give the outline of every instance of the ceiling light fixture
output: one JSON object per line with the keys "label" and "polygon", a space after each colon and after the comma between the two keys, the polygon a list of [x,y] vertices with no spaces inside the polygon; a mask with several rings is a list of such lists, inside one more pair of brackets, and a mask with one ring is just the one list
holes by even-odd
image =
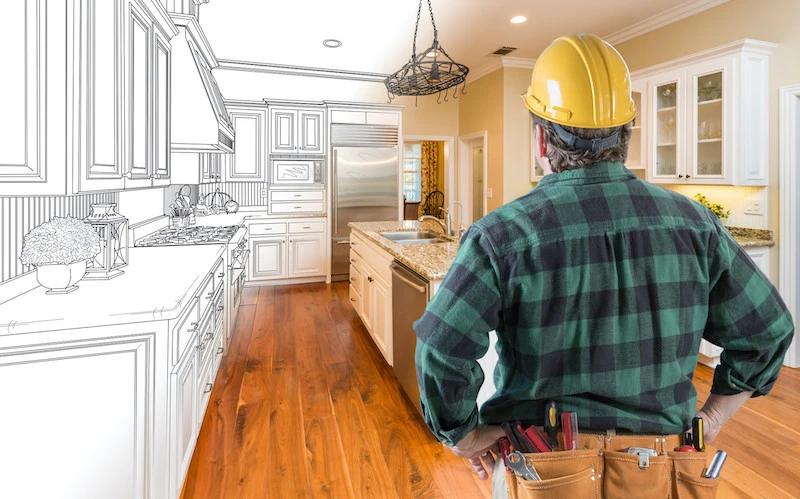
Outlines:
{"label": "ceiling light fixture", "polygon": [[342,42],[338,40],[334,39],[327,39],[322,42],[325,47],[332,48],[337,48],[341,46]]}
{"label": "ceiling light fixture", "polygon": [[527,17],[519,15],[520,16],[515,16],[510,19],[510,22],[514,24],[518,24],[523,23],[527,21]]}
{"label": "ceiling light fixture", "polygon": [[[416,41],[423,1],[419,1],[411,58],[402,68],[385,79],[390,103],[397,96],[412,96],[427,95],[439,92],[445,91],[444,101],[447,101],[447,88],[456,87],[453,97],[457,98],[458,85],[465,81],[469,70],[467,66],[455,62],[438,43],[438,31],[436,27],[432,11],[431,0],[427,0],[434,36],[432,46],[417,55],[416,48]],[[461,92],[465,94],[463,86]]]}

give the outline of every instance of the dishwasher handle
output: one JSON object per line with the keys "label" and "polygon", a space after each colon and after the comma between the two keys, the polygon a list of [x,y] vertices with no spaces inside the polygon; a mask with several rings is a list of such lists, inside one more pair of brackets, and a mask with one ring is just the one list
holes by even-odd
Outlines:
{"label": "dishwasher handle", "polygon": [[406,284],[421,293],[426,293],[426,287],[413,282],[404,276],[400,270],[402,268],[393,264],[392,267],[393,274],[399,279]]}

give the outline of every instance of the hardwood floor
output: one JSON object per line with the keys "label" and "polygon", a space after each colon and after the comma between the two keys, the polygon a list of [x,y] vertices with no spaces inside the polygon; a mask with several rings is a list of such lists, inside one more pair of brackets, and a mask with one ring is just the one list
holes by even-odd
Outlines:
{"label": "hardwood floor", "polygon": [[[490,481],[480,481],[465,461],[457,458],[432,437],[349,303],[348,283],[246,288],[229,355],[222,361],[183,489],[183,498],[300,498],[304,497],[491,498]],[[719,498],[759,497],[772,498],[800,497],[800,370],[785,369],[770,396],[750,400],[727,425],[711,449],[724,448],[728,453]],[[695,378],[701,402],[708,395],[712,371],[699,366]]]}

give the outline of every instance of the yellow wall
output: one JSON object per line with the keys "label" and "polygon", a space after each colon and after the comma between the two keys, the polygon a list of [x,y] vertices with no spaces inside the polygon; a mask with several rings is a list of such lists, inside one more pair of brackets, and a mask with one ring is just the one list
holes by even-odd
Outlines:
{"label": "yellow wall", "polygon": [[519,95],[525,92],[530,83],[532,69],[504,68],[504,111],[503,115],[504,123],[504,141],[503,200],[507,203],[527,193],[535,184],[530,182],[530,113]]}
{"label": "yellow wall", "polygon": [[[757,194],[768,199],[768,216],[766,227],[774,231],[776,237],[780,237],[778,224],[779,220],[779,87],[800,83],[800,66],[797,62],[797,55],[800,51],[800,31],[798,27],[796,11],[798,6],[797,0],[731,0],[726,3],[623,43],[616,46],[632,71],[742,39],[749,38],[777,43],[779,47],[770,55],[769,90],[769,151],[770,179],[769,186]],[[777,246],[771,252],[771,277],[775,283],[779,275]],[[731,191],[738,188],[729,188],[729,192],[718,190],[715,194],[733,204],[737,202]]]}
{"label": "yellow wall", "polygon": [[443,101],[437,105],[437,95],[420,96],[415,103],[414,97],[402,97],[395,99],[392,103],[407,105],[402,114],[403,135],[459,136],[458,120],[459,110],[458,100],[449,99],[447,103]]}
{"label": "yellow wall", "polygon": [[485,185],[493,191],[492,197],[487,200],[488,212],[493,210],[504,204],[504,150],[503,146],[504,128],[504,90],[503,86],[504,76],[504,69],[499,69],[467,85],[465,95],[460,95],[458,99],[459,106],[458,119],[458,135],[462,136],[484,131],[488,131],[488,170]]}

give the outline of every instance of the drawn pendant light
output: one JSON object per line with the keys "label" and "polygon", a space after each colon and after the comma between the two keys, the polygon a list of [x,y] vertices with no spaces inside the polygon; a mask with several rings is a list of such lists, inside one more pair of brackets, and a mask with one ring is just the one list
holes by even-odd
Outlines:
{"label": "drawn pendant light", "polygon": [[[422,7],[423,0],[420,0],[417,16],[411,59],[399,70],[385,79],[390,102],[395,96],[412,96],[427,95],[444,91],[450,88],[455,87],[464,82],[469,71],[468,67],[454,61],[438,43],[438,34],[433,15],[431,0],[427,0],[428,6],[433,27],[433,45],[420,53],[416,53],[416,41]],[[452,96],[456,97],[457,87]],[[445,101],[448,95],[445,91]]]}

